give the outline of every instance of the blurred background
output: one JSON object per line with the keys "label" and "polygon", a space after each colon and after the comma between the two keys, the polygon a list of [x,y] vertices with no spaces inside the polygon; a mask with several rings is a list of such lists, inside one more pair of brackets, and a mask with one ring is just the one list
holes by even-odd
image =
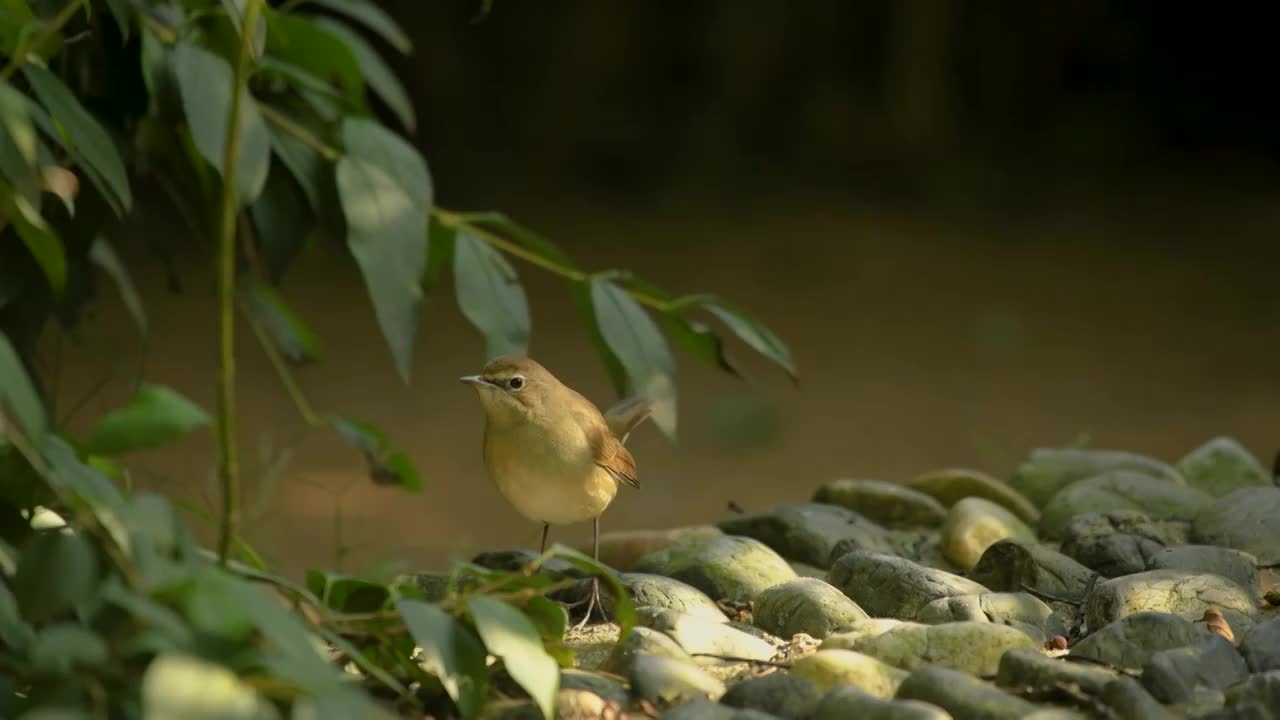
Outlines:
{"label": "blurred background", "polygon": [[[431,165],[440,205],[455,209],[500,209],[550,237],[587,268],[629,267],[671,292],[715,291],[761,318],[789,343],[800,367],[800,385],[741,349],[744,382],[680,357],[680,445],[672,446],[649,425],[631,437],[643,489],[623,492],[602,520],[605,531],[715,522],[731,500],[749,510],[805,499],[820,482],[842,476],[899,480],[942,466],[967,466],[1005,476],[1031,448],[1080,442],[1147,453],[1172,461],[1214,434],[1232,434],[1269,464],[1280,442],[1280,282],[1280,113],[1275,100],[1274,18],[1167,3],[940,0],[498,1],[479,23],[480,0],[397,0],[383,4],[409,30],[417,50],[397,68],[415,99],[420,125],[414,137]],[[426,570],[490,547],[536,546],[539,529],[510,510],[483,474],[482,415],[472,390],[455,380],[483,364],[482,340],[458,314],[448,281],[436,289],[425,314],[410,386],[397,379],[357,271],[336,247],[315,246],[285,280],[284,294],[322,336],[324,362],[297,375],[317,409],[374,420],[415,457],[427,488],[418,496],[368,485],[362,459],[324,432],[307,430],[248,333],[240,342],[241,416],[250,494],[245,534],[267,558],[293,574],[318,564],[356,572],[387,560]],[[76,420],[84,426],[125,397],[131,364],[143,360],[149,381],[172,384],[208,407],[214,406],[214,289],[204,249],[177,260],[183,291],[174,295],[159,265],[136,276],[152,317],[153,340],[142,354],[121,308],[105,303],[83,339],[86,352],[67,353],[62,392],[69,397],[108,380]],[[563,282],[520,264],[533,314],[532,356],[602,406],[614,398]],[[212,505],[213,441],[208,431],[144,458],[137,482]],[[560,542],[585,543],[591,531],[587,524],[553,531]],[[133,352],[120,366],[104,366],[108,348]],[[175,216],[172,225],[137,228],[142,233],[185,232]]]}

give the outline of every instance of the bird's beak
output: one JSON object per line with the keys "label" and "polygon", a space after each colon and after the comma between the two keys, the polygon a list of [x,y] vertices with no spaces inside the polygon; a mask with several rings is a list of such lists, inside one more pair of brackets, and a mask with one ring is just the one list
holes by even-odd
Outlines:
{"label": "bird's beak", "polygon": [[469,376],[464,376],[459,378],[460,382],[475,385],[483,385],[486,381],[481,375],[471,375]]}

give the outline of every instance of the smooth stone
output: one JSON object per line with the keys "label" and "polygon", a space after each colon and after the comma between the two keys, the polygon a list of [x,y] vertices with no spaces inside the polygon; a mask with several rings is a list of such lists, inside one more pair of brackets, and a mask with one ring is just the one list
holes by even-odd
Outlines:
{"label": "smooth stone", "polygon": [[1056,635],[1065,635],[1067,631],[1066,625],[1045,602],[1027,593],[988,593],[980,595],[953,596],[936,600],[924,607],[917,615],[918,622],[936,625],[946,623],[965,621],[994,623],[1011,627],[1025,634],[1039,644]]}
{"label": "smooth stone", "polygon": [[1227,690],[1224,694],[1225,706],[1220,713],[1209,716],[1214,720],[1274,720],[1280,717],[1280,671],[1274,670],[1253,675],[1243,682]]}
{"label": "smooth stone", "polygon": [[[665,608],[689,614],[714,622],[727,622],[724,613],[709,596],[700,590],[676,579],[655,574],[637,573],[622,573],[619,577],[620,583],[630,592],[635,606],[649,606]],[[612,606],[611,598],[606,599],[602,593],[602,598],[606,612],[611,612]]]}
{"label": "smooth stone", "polygon": [[1156,521],[1137,511],[1115,511],[1105,513],[1080,515],[1072,519],[1064,533],[1060,551],[1106,577],[1114,577],[1145,571],[1158,552],[1166,547],[1187,544],[1190,532],[1190,523],[1183,521]]}
{"label": "smooth stone", "polygon": [[907,675],[905,671],[885,663],[873,657],[849,650],[821,650],[796,660],[790,666],[790,674],[811,680],[823,693],[837,686],[853,686],[876,697],[891,698]]}
{"label": "smooth stone", "polygon": [[556,714],[558,720],[596,720],[607,717],[620,717],[623,709],[628,703],[627,698],[619,701],[603,697],[590,691],[578,689],[568,689],[562,687],[557,693]]}
{"label": "smooth stone", "polygon": [[995,591],[1018,592],[1025,589],[1073,601],[1082,599],[1093,571],[1069,557],[1043,545],[1015,540],[1002,540],[989,547],[969,574],[969,578]]}
{"label": "smooth stone", "polygon": [[1112,579],[1098,584],[1086,604],[1086,618],[1089,628],[1099,628],[1114,621],[1139,612],[1150,611],[1179,614],[1189,620],[1198,620],[1206,609],[1233,610],[1249,616],[1256,612],[1254,600],[1248,592],[1226,578],[1216,575],[1187,573],[1175,570],[1154,570]]}
{"label": "smooth stone", "polygon": [[[721,530],[713,525],[696,525],[669,529],[616,531],[601,534],[599,541],[599,559],[605,564],[621,572],[630,571],[638,560],[645,555],[688,541],[716,537],[723,534]],[[589,544],[578,548],[581,552],[589,554],[593,551]]]}
{"label": "smooth stone", "polygon": [[839,686],[832,689],[823,696],[814,713],[810,716],[810,720],[848,720],[854,718],[861,720],[952,720],[952,716],[937,706],[913,700],[892,700],[879,698],[853,687]]}
{"label": "smooth stone", "polygon": [[913,526],[936,526],[943,521],[946,511],[940,502],[929,495],[901,484],[875,480],[838,479],[825,484],[816,491],[813,497],[814,502],[842,506],[884,526],[892,527]]}
{"label": "smooth stone", "polygon": [[1081,515],[1113,511],[1117,509],[1140,511],[1155,519],[1192,519],[1199,510],[1212,502],[1212,497],[1197,489],[1175,482],[1130,471],[1112,471],[1104,474],[1077,481],[1062,489],[1051,498],[1044,508],[1039,529],[1042,534],[1051,538],[1060,537],[1072,518]]}
{"label": "smooth stone", "polygon": [[795,578],[795,573],[784,559],[762,542],[751,538],[725,535],[721,537],[690,541],[647,555],[636,563],[635,571],[673,577],[700,590],[714,600],[751,601],[764,589]]}
{"label": "smooth stone", "polygon": [[562,690],[566,689],[587,691],[620,705],[626,705],[629,701],[629,697],[626,687],[618,680],[606,675],[574,668],[562,668],[560,672],[560,686]]}
{"label": "smooth stone", "polygon": [[1280,670],[1280,619],[1274,619],[1256,625],[1245,633],[1240,640],[1239,650],[1253,673],[1259,673]]}
{"label": "smooth stone", "polygon": [[1211,634],[1191,645],[1155,652],[1144,666],[1141,682],[1157,700],[1166,704],[1191,702],[1201,688],[1220,692],[1249,675],[1249,668],[1231,642],[1217,635]]}
{"label": "smooth stone", "polygon": [[660,705],[669,705],[701,698],[716,700],[726,692],[725,684],[707,673],[695,663],[670,657],[655,655],[640,655],[634,659],[629,677],[633,693],[638,697]]}
{"label": "smooth stone", "polygon": [[[618,650],[621,628],[615,623],[601,623],[567,630],[563,642],[566,648],[574,652],[574,667],[586,671],[609,671],[607,666],[610,659]],[[670,643],[675,644],[668,638],[663,638]],[[678,653],[679,648],[675,646]]]}
{"label": "smooth stone", "polygon": [[1119,676],[1116,672],[1105,668],[1048,657],[1037,648],[1015,648],[1006,652],[1000,659],[995,681],[998,686],[1005,688],[1029,688],[1039,693],[1049,693],[1062,686],[1076,686],[1089,695],[1098,695],[1107,684]]}
{"label": "smooth stone", "polygon": [[839,589],[872,616],[911,619],[927,604],[942,597],[986,593],[988,589],[970,580],[939,570],[924,567],[913,562],[893,555],[863,551],[855,551],[840,558],[833,566],[828,576],[828,582]]}
{"label": "smooth stone", "polygon": [[1030,525],[1039,524],[1040,512],[1032,502],[1008,484],[980,471],[957,468],[947,468],[928,472],[908,482],[907,486],[935,498],[943,505],[949,507],[968,497],[979,497],[1001,505]]}
{"label": "smooth stone", "polygon": [[1166,463],[1146,456],[1124,451],[1081,448],[1040,448],[1032,451],[1028,460],[1018,467],[1011,476],[1009,485],[1029,499],[1036,507],[1043,507],[1062,489],[1078,481],[1110,472],[1121,471],[1137,473],[1179,484],[1184,482],[1175,469]]}
{"label": "smooth stone", "polygon": [[774,646],[768,642],[743,632],[722,621],[718,622],[664,608],[652,608],[644,614],[637,613],[644,626],[664,633],[679,644],[690,655],[715,655],[757,660],[770,660],[776,653]]}
{"label": "smooth stone", "polygon": [[1275,484],[1271,476],[1254,455],[1233,438],[1219,435],[1190,452],[1177,463],[1176,468],[1190,486],[1195,487],[1215,497],[1221,497],[1241,488],[1259,486],[1269,487]]}
{"label": "smooth stone", "polygon": [[990,684],[962,672],[941,667],[923,667],[912,672],[899,688],[897,699],[922,701],[939,707],[948,712],[957,720],[1019,720],[1038,710],[1036,705],[1008,694]]}
{"label": "smooth stone", "polygon": [[751,709],[789,720],[802,720],[811,716],[823,696],[822,691],[809,679],[784,672],[774,672],[745,680],[730,687],[720,700],[722,704],[741,709]]}
{"label": "smooth stone", "polygon": [[938,625],[925,625],[917,623],[904,623],[880,635],[864,637],[854,642],[850,649],[878,659],[893,666],[906,670],[914,670],[925,665],[934,665],[981,676],[995,675],[1001,656],[1008,650],[1018,647],[1038,647],[1038,643],[1026,634],[1014,628],[997,624],[962,621]]}
{"label": "smooth stone", "polygon": [[1229,548],[1225,548],[1211,545],[1185,545],[1173,547],[1167,547],[1155,553],[1151,559],[1150,570],[1163,569],[1205,574],[1214,574],[1228,578],[1247,591],[1255,600],[1260,598],[1260,585],[1256,559],[1251,554]]}
{"label": "smooth stone", "polygon": [[422,593],[424,602],[437,603],[443,600],[448,594],[448,584],[450,573],[446,572],[417,572],[397,577],[395,584],[410,584]]}
{"label": "smooth stone", "polygon": [[944,556],[966,572],[975,566],[988,547],[1001,540],[1014,539],[1030,542],[1036,541],[1036,534],[1014,514],[1000,505],[981,498],[974,497],[961,500],[951,507],[947,514],[942,528],[941,549]]}
{"label": "smooth stone", "polygon": [[855,512],[836,505],[813,503],[802,503],[782,506],[771,511],[738,515],[718,523],[721,530],[727,534],[755,538],[785,557],[819,567],[830,567],[832,551],[843,540],[857,543],[859,547],[883,551],[891,550],[885,529]]}
{"label": "smooth stone", "polygon": [[823,579],[826,575],[826,570],[813,565],[796,561],[789,561],[789,563],[798,577],[805,578],[814,578]]}
{"label": "smooth stone", "polygon": [[1128,677],[1119,677],[1106,685],[1099,698],[1118,720],[1163,720],[1174,716],[1165,708],[1135,679]]}
{"label": "smooth stone", "polygon": [[[898,550],[898,554],[922,565],[954,574],[958,574],[962,572],[956,565],[946,558],[942,550],[942,539],[940,531],[911,537],[906,535],[906,531],[891,531],[890,540]],[[832,556],[838,557],[844,553],[838,552]]]}
{"label": "smooth stone", "polygon": [[1246,487],[1220,498],[1200,511],[1192,522],[1192,536],[1196,542],[1232,548],[1253,554],[1261,564],[1272,564],[1280,562],[1280,487]]}
{"label": "smooth stone", "polygon": [[[700,698],[676,706],[665,711],[659,716],[660,720],[775,720],[775,716],[755,710],[734,708],[704,698]],[[636,715],[629,715],[625,717],[637,717]]]}
{"label": "smooth stone", "polygon": [[883,634],[891,629],[908,622],[890,618],[870,618],[853,623],[847,630],[832,635],[821,642],[820,649],[852,649],[853,645],[861,638]]}
{"label": "smooth stone", "polygon": [[662,632],[649,628],[637,626],[633,628],[624,641],[616,645],[601,667],[604,671],[623,676],[629,676],[636,659],[643,656],[663,656],[688,661],[692,658],[677,642]]}
{"label": "smooth stone", "polygon": [[1071,647],[1071,655],[1115,667],[1138,669],[1144,666],[1153,654],[1160,651],[1189,645],[1210,634],[1208,630],[1177,615],[1161,612],[1139,612],[1116,621],[1098,629],[1091,629],[1091,633]]}
{"label": "smooth stone", "polygon": [[804,633],[818,639],[823,639],[846,628],[854,622],[868,618],[867,613],[840,591],[823,580],[812,578],[800,578],[767,589],[757,596],[753,609],[753,621],[759,627],[777,636],[789,638],[798,633]]}

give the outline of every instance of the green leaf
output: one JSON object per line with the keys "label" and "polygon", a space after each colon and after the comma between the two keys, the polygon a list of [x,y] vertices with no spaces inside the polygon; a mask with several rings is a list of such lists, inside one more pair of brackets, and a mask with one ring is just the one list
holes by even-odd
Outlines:
{"label": "green leaf", "polygon": [[309,235],[315,224],[315,216],[310,210],[305,190],[292,175],[283,160],[273,163],[262,193],[252,205],[251,212],[255,228],[254,237],[268,277],[274,282],[279,282],[289,267],[299,255],[305,246]]}
{"label": "green leaf", "polygon": [[386,485],[397,485],[408,491],[420,491],[422,487],[422,480],[415,466],[406,454],[392,447],[378,428],[366,422],[337,416],[329,418],[329,423],[345,439],[363,453],[369,466],[370,478],[375,484]]}
{"label": "green leaf", "polygon": [[624,367],[632,392],[653,402],[653,420],[667,437],[674,440],[677,426],[675,375],[675,364],[665,339],[655,323],[638,303],[624,290],[608,280],[596,279],[591,281],[591,302],[602,338]]}
{"label": "green leaf", "polygon": [[271,124],[269,128],[272,148],[283,164],[290,172],[306,196],[311,208],[318,213],[322,206],[324,184],[328,178],[329,168],[323,157],[312,148],[293,135]]}
{"label": "green leaf", "polygon": [[0,0],[0,49],[4,55],[12,57],[20,44],[24,35],[29,31],[34,20],[34,15],[27,0]]}
{"label": "green leaf", "polygon": [[480,331],[485,340],[486,359],[512,353],[526,353],[530,334],[530,318],[526,297],[515,271],[502,254],[480,238],[464,230],[456,234],[454,252],[454,272],[457,301],[462,314]]}
{"label": "green leaf", "polygon": [[603,336],[592,300],[592,281],[575,283],[574,299],[592,342],[605,367],[616,394],[621,398],[626,396],[628,391],[628,383],[626,370]]}
{"label": "green leaf", "polygon": [[[222,4],[231,20],[238,36],[242,36],[247,6],[247,0],[221,0]],[[252,55],[256,58],[262,56],[266,45],[267,21],[260,15],[255,22],[253,40],[251,46]],[[262,2],[262,7],[266,8],[266,3]]]}
{"label": "green leaf", "polygon": [[196,720],[273,720],[280,717],[275,707],[226,667],[194,656],[172,653],[159,656],[151,662],[141,680],[142,720],[176,720],[181,717]]}
{"label": "green leaf", "polygon": [[386,585],[353,576],[310,570],[306,574],[308,590],[320,597],[325,606],[342,612],[353,613],[364,613],[376,611],[384,606],[390,597],[390,593]]}
{"label": "green leaf", "polygon": [[94,239],[89,252],[89,260],[102,269],[112,279],[118,290],[129,314],[144,336],[148,334],[148,322],[141,298],[127,270],[121,262],[110,244],[101,237]]}
{"label": "green leaf", "polygon": [[311,0],[312,4],[321,6],[346,16],[362,24],[380,36],[399,52],[409,54],[413,49],[411,41],[394,19],[374,3],[367,0]]}
{"label": "green leaf", "polygon": [[243,590],[231,576],[210,566],[197,574],[182,598],[185,615],[195,631],[231,643],[239,642],[248,636],[254,626],[254,622],[247,609],[240,605],[239,598]]}
{"label": "green leaf", "polygon": [[461,625],[447,613],[438,607],[414,600],[401,600],[396,607],[410,633],[422,651],[417,661],[424,669],[438,678],[465,718],[475,718],[483,704],[487,690],[488,679],[484,647]]}
{"label": "green leaf", "polygon": [[541,258],[566,269],[578,270],[577,265],[554,243],[500,212],[493,211],[466,213],[465,218],[468,222],[495,231],[504,236],[517,242],[525,248],[532,251]]}
{"label": "green leaf", "polygon": [[613,609],[614,621],[621,627],[620,642],[624,640],[635,624],[636,616],[633,602],[630,593],[622,584],[615,571],[597,560],[565,545],[556,543],[549,549],[549,556],[566,562],[581,570],[601,579],[613,600]]}
{"label": "green leaf", "polygon": [[98,634],[79,624],[67,622],[50,625],[37,632],[30,645],[29,656],[32,670],[39,674],[58,675],[69,675],[73,670],[95,668],[105,665],[110,658],[107,644]]}
{"label": "green leaf", "polygon": [[385,62],[376,49],[369,45],[360,35],[341,23],[336,21],[321,18],[316,20],[319,25],[344,42],[355,58],[367,84],[387,105],[407,129],[412,133],[416,128],[416,116],[411,98],[397,76]]}
{"label": "green leaf", "polygon": [[749,346],[787,371],[793,382],[799,381],[796,366],[788,348],[781,340],[765,326],[741,311],[715,298],[710,298],[701,302],[702,307],[722,321],[730,330]]}
{"label": "green leaf", "polygon": [[544,649],[537,629],[525,615],[507,603],[487,596],[473,596],[468,599],[467,605],[479,635],[490,653],[503,659],[506,670],[540,707],[544,717],[550,720],[555,717],[556,698],[559,688],[559,665]]}
{"label": "green leaf", "polygon": [[33,180],[36,174],[39,149],[39,139],[28,112],[29,100],[20,92],[4,81],[0,86],[0,172],[16,185]]}
{"label": "green leaf", "polygon": [[281,296],[271,288],[259,282],[251,281],[242,284],[240,291],[242,302],[246,311],[265,332],[275,348],[291,362],[301,365],[314,363],[320,359],[319,340],[310,326],[292,311]]}
{"label": "green leaf", "polygon": [[106,4],[118,26],[121,32],[122,38],[127,42],[130,36],[130,0],[106,0]]}
{"label": "green leaf", "polygon": [[174,647],[190,647],[195,645],[194,636],[185,619],[172,609],[141,593],[128,589],[118,577],[113,576],[103,585],[102,596],[105,601],[129,613],[144,627],[166,637]]}
{"label": "green leaf", "polygon": [[19,653],[24,652],[34,636],[32,628],[21,618],[16,598],[8,587],[3,578],[0,578],[0,645]]}
{"label": "green leaf", "polygon": [[297,67],[314,77],[322,80],[342,98],[349,109],[364,109],[363,97],[365,84],[356,55],[343,40],[311,19],[298,15],[269,11],[267,15],[271,28],[266,51],[272,58]]}
{"label": "green leaf", "polygon": [[45,407],[29,377],[25,367],[15,349],[4,334],[0,331],[0,406],[10,412],[30,442],[37,443],[43,438],[47,428]]}
{"label": "green leaf", "polygon": [[322,626],[317,626],[317,631],[323,639],[354,662],[361,671],[374,678],[398,694],[403,698],[413,700],[413,695],[402,683],[381,666],[371,660],[352,643],[335,632]]}
{"label": "green leaf", "polygon": [[677,309],[662,314],[663,321],[668,333],[674,340],[677,345],[692,355],[734,376],[741,377],[739,372],[726,355],[723,341],[715,331],[705,324],[697,320],[689,318]]}
{"label": "green leaf", "polygon": [[22,549],[16,574],[13,579],[13,591],[24,618],[35,624],[57,617],[92,595],[98,583],[98,558],[91,544],[80,535],[53,531],[34,534],[26,543]]}
{"label": "green leaf", "polygon": [[113,140],[107,132],[81,105],[71,90],[55,75],[40,65],[29,62],[23,66],[23,71],[33,90],[60,129],[59,140],[85,169],[90,178],[107,199],[113,200],[117,210],[131,210],[132,196],[124,164]]}
{"label": "green leaf", "polygon": [[210,424],[212,418],[202,409],[167,386],[143,385],[124,407],[116,409],[103,418],[90,436],[88,446],[94,454],[111,456],[167,444],[187,433]]}
{"label": "green leaf", "polygon": [[408,383],[423,296],[421,280],[425,268],[428,219],[432,204],[432,186],[427,167],[416,149],[378,124],[365,120],[346,118],[342,132],[346,153],[337,164],[336,181],[348,229],[348,245],[361,269],[372,299],[380,327],[389,346],[402,380]]}
{"label": "green leaf", "polygon": [[[223,58],[197,46],[179,42],[172,52],[173,70],[181,91],[184,112],[194,145],[204,159],[225,176],[224,160],[228,113],[230,105],[233,80],[233,69]],[[237,164],[237,195],[242,206],[251,204],[261,192],[269,172],[271,139],[256,101],[247,90],[242,90],[239,124],[240,152]]]}
{"label": "green leaf", "polygon": [[453,227],[440,223],[436,217],[432,216],[429,224],[427,250],[428,255],[422,281],[424,296],[429,296],[438,283],[444,268],[452,266],[454,253],[456,232]]}
{"label": "green leaf", "polygon": [[544,596],[536,596],[529,599],[524,608],[525,613],[537,628],[545,649],[561,667],[574,667],[574,652],[563,644],[564,635],[568,617],[565,606]]}
{"label": "green leaf", "polygon": [[61,240],[49,226],[29,198],[17,193],[11,194],[7,192],[7,188],[0,187],[0,206],[3,210],[2,214],[10,220],[19,236],[43,271],[46,279],[55,295],[61,295],[65,289],[67,274],[67,261]]}

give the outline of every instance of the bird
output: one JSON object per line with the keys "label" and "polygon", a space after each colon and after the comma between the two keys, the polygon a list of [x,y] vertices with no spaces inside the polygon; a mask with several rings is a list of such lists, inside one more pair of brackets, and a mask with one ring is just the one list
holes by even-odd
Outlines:
{"label": "bird", "polygon": [[[635,459],[623,444],[633,429],[651,414],[651,403],[642,397],[627,398],[602,413],[594,403],[566,385],[535,360],[524,355],[502,355],[487,362],[479,374],[460,377],[460,381],[474,386],[485,415],[483,458],[487,473],[501,494],[521,516],[542,524],[540,553],[545,551],[550,526],[592,521],[593,558],[599,560],[600,517],[614,499],[621,486],[640,487]],[[587,624],[599,602],[599,582],[593,578],[585,615],[577,627]]]}

